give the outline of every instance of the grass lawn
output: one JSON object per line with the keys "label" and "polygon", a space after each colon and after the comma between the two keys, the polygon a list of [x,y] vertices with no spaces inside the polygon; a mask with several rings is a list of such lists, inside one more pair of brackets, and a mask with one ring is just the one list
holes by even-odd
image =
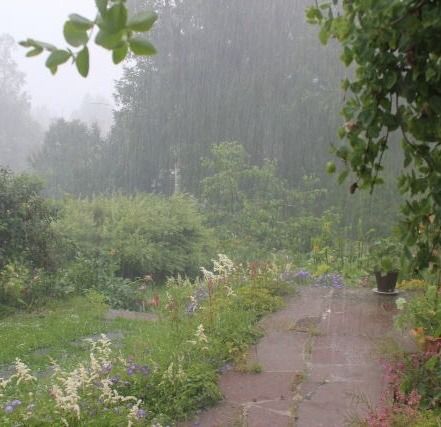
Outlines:
{"label": "grass lawn", "polygon": [[59,360],[67,360],[83,356],[88,345],[81,345],[81,338],[108,332],[114,327],[113,323],[104,320],[105,307],[84,297],[77,297],[66,301],[54,303],[36,312],[30,313],[19,313],[0,320],[0,366],[8,366],[18,357],[35,369],[46,367],[49,361],[49,357]]}

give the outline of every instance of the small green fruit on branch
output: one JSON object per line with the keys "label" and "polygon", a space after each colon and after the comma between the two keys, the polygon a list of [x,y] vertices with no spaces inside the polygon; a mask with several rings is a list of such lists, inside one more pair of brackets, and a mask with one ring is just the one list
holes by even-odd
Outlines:
{"label": "small green fruit on branch", "polygon": [[60,49],[53,45],[48,43],[29,38],[19,43],[23,47],[28,48],[27,57],[37,56],[46,51],[49,53],[45,64],[52,74],[56,73],[59,66],[71,60],[75,65],[80,75],[84,77],[88,76],[90,65],[90,57],[88,45],[96,28],[98,31],[94,40],[96,44],[112,52],[112,61],[117,65],[125,59],[129,51],[138,56],[150,56],[156,54],[156,49],[142,34],[151,30],[158,17],[155,12],[145,11],[138,13],[131,17],[129,16],[125,0],[95,0],[97,11],[97,16],[93,21],[77,14],[71,14],[64,25],[63,32],[64,38],[70,47]]}

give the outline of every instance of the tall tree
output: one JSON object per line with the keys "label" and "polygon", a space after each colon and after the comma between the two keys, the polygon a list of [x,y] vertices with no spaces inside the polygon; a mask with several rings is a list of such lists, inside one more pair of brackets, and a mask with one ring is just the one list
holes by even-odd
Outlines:
{"label": "tall tree", "polygon": [[27,160],[31,152],[41,142],[41,130],[38,125],[31,117],[30,106],[27,96],[23,89],[25,80],[24,75],[18,68],[17,64],[13,58],[14,41],[9,35],[0,35],[0,165],[9,167],[15,170],[22,170],[28,167]]}
{"label": "tall tree", "polygon": [[100,135],[99,128],[95,125],[90,128],[85,124],[77,120],[69,122],[61,119],[51,125],[45,136],[43,145],[33,158],[32,163],[35,171],[45,178],[47,191],[50,195],[58,197],[67,193],[77,195],[89,195],[94,193],[98,186],[102,186],[100,181],[101,171],[99,167],[103,149],[104,142]]}
{"label": "tall tree", "polygon": [[159,54],[149,59],[135,59],[117,86],[118,110],[115,117],[116,123],[111,139],[115,162],[120,171],[114,175],[118,186],[130,191],[141,189],[149,191],[152,187],[166,189],[171,178],[167,175],[179,162],[184,190],[198,193],[201,178],[200,157],[208,154],[210,144],[226,140],[236,140],[242,143],[250,154],[254,163],[262,164],[265,158],[277,158],[281,173],[293,183],[314,171],[321,170],[328,159],[329,143],[333,142],[337,124],[338,105],[335,86],[341,72],[336,52],[319,53],[314,34],[304,23],[303,11],[308,1],[279,0],[271,2],[260,0],[245,0],[240,2],[229,0],[210,1],[188,0],[184,2],[137,2],[138,7],[155,6],[160,17],[156,26],[153,40]]}

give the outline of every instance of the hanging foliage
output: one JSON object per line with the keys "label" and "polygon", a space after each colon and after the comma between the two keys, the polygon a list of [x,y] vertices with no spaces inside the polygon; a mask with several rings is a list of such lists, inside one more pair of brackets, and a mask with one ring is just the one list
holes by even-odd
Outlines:
{"label": "hanging foliage", "polygon": [[399,180],[399,190],[407,197],[403,206],[402,237],[407,248],[407,254],[413,257],[416,269],[430,268],[437,271],[441,265],[440,251],[441,239],[441,2],[428,0],[345,0],[327,3],[308,9],[307,16],[309,22],[320,25],[320,40],[326,44],[331,39],[336,39],[342,46],[341,60],[348,66],[353,65],[352,77],[343,81],[343,88],[346,92],[346,101],[342,111],[345,121],[339,132],[340,137],[346,141],[336,151],[337,156],[343,160],[344,169],[339,176],[339,181],[344,181],[351,169],[358,179],[349,186],[352,193],[359,188],[371,189],[382,182],[384,154],[392,147],[396,140],[390,137],[397,131],[401,134],[404,159]]}

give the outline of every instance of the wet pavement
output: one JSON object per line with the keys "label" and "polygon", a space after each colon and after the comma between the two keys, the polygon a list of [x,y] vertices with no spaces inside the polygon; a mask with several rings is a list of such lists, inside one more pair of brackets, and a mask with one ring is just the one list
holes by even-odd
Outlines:
{"label": "wet pavement", "polygon": [[265,335],[249,352],[248,359],[249,366],[261,365],[262,373],[242,373],[231,370],[221,375],[219,383],[225,399],[217,406],[201,413],[195,420],[180,425],[187,427],[222,427],[226,426],[271,427],[297,426],[302,427],[342,427],[356,414],[362,414],[367,406],[355,404],[361,400],[376,403],[384,386],[379,346],[380,342],[404,341],[406,345],[411,345],[393,330],[393,316],[397,313],[394,297],[375,294],[370,289],[356,288],[335,289],[316,287],[302,287],[298,295],[289,298],[285,308],[263,319],[262,324]]}

